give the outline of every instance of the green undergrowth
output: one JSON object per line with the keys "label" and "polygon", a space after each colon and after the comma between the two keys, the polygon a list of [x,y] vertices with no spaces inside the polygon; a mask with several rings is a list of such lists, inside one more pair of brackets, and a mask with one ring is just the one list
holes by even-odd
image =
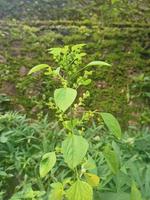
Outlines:
{"label": "green undergrowth", "polygon": [[[0,199],[30,199],[31,193],[37,194],[36,191],[41,192],[36,199],[47,199],[44,192],[49,190],[50,185],[55,179],[56,174],[59,180],[63,180],[71,174],[71,170],[65,175],[65,165],[62,161],[62,157],[58,158],[57,164],[55,168],[43,182],[39,174],[39,164],[42,156],[46,153],[54,150],[54,148],[58,150],[64,136],[64,132],[56,122],[51,123],[50,124],[46,116],[42,121],[33,120],[29,119],[24,116],[17,113],[11,113],[9,112],[4,115],[0,115],[0,153],[1,157],[0,166]],[[119,140],[112,136],[103,124],[96,125],[94,122],[85,132],[85,136],[90,145],[89,153],[97,167],[91,172],[98,175],[100,178],[100,182],[94,193],[94,200],[107,200],[111,199],[124,200],[130,199],[131,195],[131,187],[134,189],[133,181],[136,186],[137,194],[139,195],[139,199],[141,200],[140,195],[141,194],[143,200],[150,200],[150,179],[149,181],[150,169],[149,165],[150,163],[150,133],[148,128],[144,128],[139,130],[135,127],[129,127],[128,131],[124,132],[122,139]],[[106,147],[111,143],[111,157],[114,156],[112,164],[109,154],[104,154],[107,152]]]}

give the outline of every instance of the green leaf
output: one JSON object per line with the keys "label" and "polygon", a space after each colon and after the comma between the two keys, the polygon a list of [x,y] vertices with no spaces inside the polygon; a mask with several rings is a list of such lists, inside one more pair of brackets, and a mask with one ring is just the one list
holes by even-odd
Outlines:
{"label": "green leaf", "polygon": [[85,173],[84,175],[86,179],[87,183],[93,187],[97,187],[99,185],[100,179],[97,175],[89,173]]}
{"label": "green leaf", "polygon": [[58,88],[60,89],[56,89],[54,93],[54,100],[59,109],[63,111],[64,112],[71,106],[75,99],[77,95],[77,91],[71,88]]}
{"label": "green leaf", "polygon": [[116,156],[115,151],[112,150],[110,146],[105,146],[104,151],[105,152],[103,152],[107,163],[111,171],[115,174],[117,174],[119,170],[119,165],[120,167],[119,160],[117,158],[117,154]]}
{"label": "green leaf", "polygon": [[130,200],[142,200],[142,197],[140,192],[136,186],[137,185],[133,182],[131,189],[131,193]]}
{"label": "green leaf", "polygon": [[103,61],[94,61],[90,62],[87,66],[87,67],[94,66],[101,66],[99,67],[104,66],[111,66],[111,65]]}
{"label": "green leaf", "polygon": [[60,67],[57,67],[59,68],[55,68],[57,69],[52,72],[56,75],[56,76],[60,74]]}
{"label": "green leaf", "polygon": [[48,49],[50,52],[52,54],[56,56],[60,55],[62,51],[62,48],[58,48],[60,47],[56,48],[52,48]]}
{"label": "green leaf", "polygon": [[88,148],[88,146],[89,146],[87,141],[81,136],[73,135],[69,136],[68,136],[62,144],[62,150],[65,162],[66,162],[71,169],[74,169],[77,165],[81,163],[87,152]]}
{"label": "green leaf", "polygon": [[113,135],[119,139],[122,137],[121,127],[120,126],[118,121],[117,120],[112,114],[108,113],[100,113],[105,123],[109,130]]}
{"label": "green leaf", "polygon": [[98,67],[107,66],[111,66],[111,65],[103,61],[93,61],[91,62],[84,67],[80,69],[77,73],[81,72],[83,70],[88,67],[95,66],[100,66]]}
{"label": "green leaf", "polygon": [[56,156],[55,152],[49,152],[51,153],[46,153],[42,158],[40,165],[40,175],[42,178],[46,176],[51,169],[52,169],[56,162]]}
{"label": "green leaf", "polygon": [[60,182],[55,183],[51,184],[52,189],[50,194],[48,198],[48,200],[62,200],[63,198],[64,191],[63,186]]}
{"label": "green leaf", "polygon": [[7,143],[8,139],[8,137],[6,137],[3,133],[0,137],[0,143]]}
{"label": "green leaf", "polygon": [[41,69],[50,68],[50,66],[46,64],[41,64],[39,65],[38,65],[34,67],[30,70],[28,74],[30,75],[30,74],[43,70]]}
{"label": "green leaf", "polygon": [[67,199],[70,200],[92,200],[93,198],[93,192],[92,188],[88,183],[78,180],[68,189],[68,191],[66,193]]}
{"label": "green leaf", "polygon": [[80,50],[85,46],[87,45],[85,44],[76,44],[78,45],[73,45],[71,49],[73,50],[71,51],[75,51],[79,49]]}
{"label": "green leaf", "polygon": [[111,0],[112,4],[114,4],[120,1],[121,0]]}

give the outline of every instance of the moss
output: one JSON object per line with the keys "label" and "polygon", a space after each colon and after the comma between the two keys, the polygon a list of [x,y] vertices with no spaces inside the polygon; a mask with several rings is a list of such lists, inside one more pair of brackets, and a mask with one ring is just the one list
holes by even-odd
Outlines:
{"label": "moss", "polygon": [[[12,80],[17,86],[18,95],[14,101],[12,101],[14,108],[16,104],[22,104],[29,115],[31,114],[31,107],[34,107],[38,102],[40,108],[44,109],[44,103],[42,97],[42,93],[45,93],[48,98],[51,94],[47,89],[52,87],[53,82],[48,80],[43,82],[43,83],[40,87],[40,93],[32,99],[29,99],[25,94],[29,87],[34,83],[35,85],[39,82],[38,78],[31,79],[26,76],[22,78],[19,75],[18,70],[23,66],[29,69],[35,65],[41,63],[48,63],[52,65],[54,64],[51,59],[46,49],[56,46],[60,46],[64,44],[69,44],[86,43],[87,45],[85,48],[87,53],[87,57],[84,62],[87,63],[91,60],[104,60],[112,64],[112,68],[93,68],[93,77],[94,83],[88,88],[91,92],[91,99],[87,102],[87,106],[89,106],[93,109],[97,108],[104,111],[112,112],[119,116],[124,116],[121,118],[122,124],[126,124],[129,119],[132,112],[132,109],[127,101],[127,88],[132,86],[132,78],[135,73],[147,73],[148,71],[149,61],[147,55],[149,51],[148,49],[149,43],[149,30],[142,28],[123,28],[104,27],[102,28],[91,24],[85,27],[85,22],[75,22],[79,25],[74,25],[73,22],[66,21],[60,22],[46,22],[40,23],[36,22],[31,25],[14,21],[16,22],[5,22],[2,27],[0,41],[0,54],[8,61],[5,65],[1,62],[0,66],[1,74],[0,85],[5,80]],[[101,87],[101,82],[107,85]],[[137,109],[141,112],[140,108]],[[8,32],[6,35],[6,29]],[[132,88],[131,90],[131,94],[132,96]],[[41,76],[41,81],[43,80]]]}

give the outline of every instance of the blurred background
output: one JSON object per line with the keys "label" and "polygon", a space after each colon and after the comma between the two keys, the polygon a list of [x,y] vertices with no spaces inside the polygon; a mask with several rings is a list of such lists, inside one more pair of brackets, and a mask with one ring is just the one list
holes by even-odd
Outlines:
{"label": "blurred background", "polygon": [[[51,94],[51,89],[55,86],[41,76],[39,82],[39,76],[31,77],[27,76],[28,71],[37,64],[44,63],[53,64],[50,56],[47,51],[48,48],[72,44],[86,43],[85,51],[88,55],[85,63],[94,60],[103,60],[112,64],[112,68],[95,70],[93,74],[93,83],[88,88],[91,92],[91,96],[86,106],[95,109],[112,113],[119,118],[122,127],[126,128],[129,126],[144,126],[150,124],[150,114],[149,110],[150,102],[150,0],[68,0],[0,0],[0,111],[3,113],[9,110],[16,111],[23,113],[30,117],[37,118],[40,112],[40,116],[47,114],[47,107],[44,102],[48,99]],[[53,115],[51,112],[50,116],[52,119]]]}

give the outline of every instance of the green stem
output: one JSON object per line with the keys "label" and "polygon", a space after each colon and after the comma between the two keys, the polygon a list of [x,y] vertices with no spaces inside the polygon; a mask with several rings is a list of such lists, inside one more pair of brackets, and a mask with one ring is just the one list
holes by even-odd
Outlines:
{"label": "green stem", "polygon": [[76,178],[79,179],[80,178],[78,173],[77,168],[75,168]]}

